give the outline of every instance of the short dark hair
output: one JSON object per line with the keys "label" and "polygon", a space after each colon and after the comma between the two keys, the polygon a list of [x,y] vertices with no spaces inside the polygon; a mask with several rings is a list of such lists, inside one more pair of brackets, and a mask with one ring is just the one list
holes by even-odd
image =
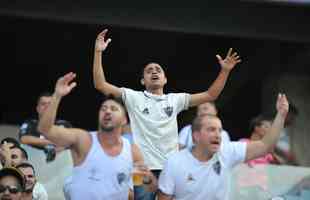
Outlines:
{"label": "short dark hair", "polygon": [[129,119],[128,115],[127,110],[122,99],[123,98],[118,98],[112,95],[106,95],[108,96],[104,96],[101,104],[102,106],[102,103],[107,102],[105,101],[111,100],[115,102],[121,106],[128,121]]}
{"label": "short dark hair", "polygon": [[11,137],[7,137],[3,139],[2,139],[0,143],[3,144],[5,143],[3,142],[11,143],[15,146],[20,146],[20,144],[17,139]]}
{"label": "short dark hair", "polygon": [[47,91],[40,93],[37,99],[37,103],[39,103],[40,99],[43,97],[51,97],[53,94],[50,92]]}
{"label": "short dark hair", "polygon": [[18,169],[23,168],[32,168],[32,169],[34,173],[34,176],[36,174],[35,170],[33,166],[33,165],[28,162],[24,162],[19,164],[15,167]]}
{"label": "short dark hair", "polygon": [[144,71],[147,66],[152,63],[157,64],[161,67],[164,73],[166,74],[167,70],[167,67],[165,67],[156,62],[150,61],[149,62],[145,62],[147,63],[143,65],[141,72],[141,78],[144,78]]}

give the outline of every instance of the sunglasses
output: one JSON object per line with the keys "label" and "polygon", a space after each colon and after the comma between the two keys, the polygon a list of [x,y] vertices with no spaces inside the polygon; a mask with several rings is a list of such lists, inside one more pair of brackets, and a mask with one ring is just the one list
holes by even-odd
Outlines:
{"label": "sunglasses", "polygon": [[7,189],[11,194],[15,194],[22,191],[21,190],[19,187],[15,186],[8,186],[0,185],[0,193],[4,193]]}

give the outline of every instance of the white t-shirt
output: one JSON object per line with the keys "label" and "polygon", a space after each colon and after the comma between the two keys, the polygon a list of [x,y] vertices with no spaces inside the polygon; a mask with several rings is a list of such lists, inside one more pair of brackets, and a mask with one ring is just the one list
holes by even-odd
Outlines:
{"label": "white t-shirt", "polygon": [[[186,125],[188,126],[183,127],[179,133],[179,143],[187,148],[191,149],[193,145],[192,134],[192,126],[190,125]],[[222,142],[221,143],[221,147],[227,143],[230,142],[230,138],[228,133],[224,130],[221,133]]]}
{"label": "white t-shirt", "polygon": [[185,93],[172,93],[164,95],[155,95],[145,91],[137,91],[130,89],[122,88],[122,98],[128,111],[133,137],[134,143],[136,143],[141,150],[146,163],[150,169],[162,169],[165,162],[169,155],[178,151],[178,137],[177,114],[189,107],[190,95]]}
{"label": "white t-shirt", "polygon": [[227,200],[229,191],[229,176],[230,172],[234,166],[244,161],[246,154],[246,143],[240,142],[229,142],[207,162],[201,162],[194,157],[189,149],[186,148],[170,157],[166,163],[159,179],[159,189],[165,194],[175,196],[175,200]]}
{"label": "white t-shirt", "polygon": [[36,183],[33,190],[33,200],[48,200],[48,196],[47,192],[45,188],[41,183],[37,182]]}

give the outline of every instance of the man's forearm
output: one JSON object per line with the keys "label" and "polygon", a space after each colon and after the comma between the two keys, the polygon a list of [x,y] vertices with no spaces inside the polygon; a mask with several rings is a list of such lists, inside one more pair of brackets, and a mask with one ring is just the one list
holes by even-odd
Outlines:
{"label": "man's forearm", "polygon": [[34,136],[26,135],[21,137],[21,143],[34,146],[39,147],[43,147],[47,145],[48,144],[52,144],[52,142],[46,139],[36,137]]}
{"label": "man's forearm", "polygon": [[211,97],[212,101],[215,101],[221,93],[224,88],[225,85],[229,75],[230,71],[222,70],[221,71],[216,79],[209,88],[207,92],[210,97]]}
{"label": "man's forearm", "polygon": [[268,150],[272,149],[275,144],[278,140],[280,135],[280,133],[284,126],[285,118],[278,112],[274,120],[270,129],[270,132],[265,135],[262,139],[263,144],[264,143]]}
{"label": "man's forearm", "polygon": [[38,127],[38,131],[42,133],[48,140],[51,136],[49,133],[50,129],[51,129],[55,122],[57,111],[59,104],[61,100],[61,97],[60,97],[55,94],[53,94],[51,103],[48,107],[46,111],[43,115],[39,121]]}
{"label": "man's forearm", "polygon": [[106,82],[105,75],[104,77],[104,72],[102,66],[102,52],[100,51],[96,51],[95,49],[94,55],[93,72],[94,85],[96,89],[101,89],[99,88],[103,87],[103,83]]}

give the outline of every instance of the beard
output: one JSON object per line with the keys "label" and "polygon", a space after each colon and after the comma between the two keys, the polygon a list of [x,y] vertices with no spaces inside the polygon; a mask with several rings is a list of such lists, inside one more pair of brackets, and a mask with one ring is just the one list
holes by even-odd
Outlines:
{"label": "beard", "polygon": [[113,126],[106,127],[104,126],[100,126],[100,132],[105,133],[112,133],[112,131],[113,131],[115,127]]}

